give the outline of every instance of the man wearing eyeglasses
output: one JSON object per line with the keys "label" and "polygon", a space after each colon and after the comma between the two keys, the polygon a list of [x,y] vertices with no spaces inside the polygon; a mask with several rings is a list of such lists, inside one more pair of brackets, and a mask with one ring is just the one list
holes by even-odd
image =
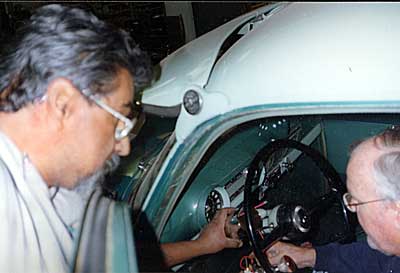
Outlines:
{"label": "man wearing eyeglasses", "polygon": [[334,243],[319,247],[300,247],[281,242],[276,243],[267,253],[271,264],[279,266],[284,255],[290,256],[299,268],[312,267],[316,270],[339,273],[354,272],[400,272],[400,205],[399,201],[400,193],[400,128],[391,128],[378,135],[363,141],[353,149],[347,168],[347,183],[348,193],[344,194],[343,199],[348,210],[357,214],[358,219],[367,236],[367,243],[360,242],[344,245]]}
{"label": "man wearing eyeglasses", "polygon": [[152,77],[151,61],[137,46],[126,32],[114,29],[94,16],[81,10],[55,5],[50,5],[38,9],[11,44],[4,44],[0,64],[0,217],[2,221],[0,228],[0,239],[3,250],[0,254],[0,272],[69,272],[73,263],[76,235],[85,205],[80,195],[71,190],[81,182],[104,168],[106,162],[114,157],[127,155],[130,151],[129,134],[137,120],[129,117],[133,112],[134,89],[149,83]]}
{"label": "man wearing eyeglasses", "polygon": [[[114,29],[88,12],[59,5],[48,5],[38,9],[19,33],[13,43],[4,44],[0,64],[0,220],[0,238],[2,249],[0,256],[0,272],[75,272],[80,271],[93,272],[106,271],[105,258],[98,253],[111,233],[101,224],[97,224],[97,213],[111,211],[110,202],[99,197],[93,207],[91,186],[108,170],[118,165],[118,157],[127,155],[130,150],[130,140],[141,120],[135,113],[134,93],[137,88],[149,84],[152,78],[151,60],[138,47],[126,32]],[[93,237],[91,248],[79,248],[76,260],[75,255],[77,237],[84,241],[85,237],[78,234],[83,213],[89,196],[91,201],[86,211],[89,230],[88,237],[102,229],[101,237]],[[168,256],[177,263],[188,256],[180,257],[176,250]],[[219,217],[217,228],[223,231],[226,213]],[[221,231],[222,246],[230,242]],[[91,259],[93,268],[85,267],[86,259]],[[103,221],[108,227],[112,230],[112,221]],[[87,226],[84,221],[82,235]],[[126,239],[132,238],[127,231]],[[109,205],[104,210],[101,204]],[[213,240],[217,236],[207,236]],[[105,251],[113,251],[109,246]],[[130,221],[126,221],[126,225],[131,225]]]}

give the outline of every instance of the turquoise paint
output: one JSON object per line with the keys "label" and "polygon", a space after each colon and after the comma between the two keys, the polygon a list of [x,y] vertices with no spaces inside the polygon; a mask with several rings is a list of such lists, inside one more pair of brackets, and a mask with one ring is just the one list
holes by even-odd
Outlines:
{"label": "turquoise paint", "polygon": [[131,212],[124,203],[115,202],[114,205],[110,206],[110,213],[112,216],[112,229],[107,231],[107,248],[108,255],[112,255],[111,264],[107,264],[107,272],[139,272],[137,265],[135,247],[133,235],[132,222],[130,216]]}

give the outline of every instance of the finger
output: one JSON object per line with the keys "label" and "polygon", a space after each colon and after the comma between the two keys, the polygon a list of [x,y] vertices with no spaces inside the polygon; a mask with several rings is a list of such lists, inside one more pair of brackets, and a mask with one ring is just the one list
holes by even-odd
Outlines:
{"label": "finger", "polygon": [[223,209],[218,209],[213,219],[219,219],[217,220],[218,222],[221,221],[223,219],[224,219],[226,224],[230,222],[231,219],[234,214],[235,210],[235,208],[221,208]]}
{"label": "finger", "polygon": [[216,212],[215,215],[213,219],[214,220],[217,222],[220,222],[225,223],[225,221],[227,217],[227,210],[225,209],[221,209],[217,210],[217,214]]}
{"label": "finger", "polygon": [[275,250],[271,250],[271,249],[267,251],[267,254],[268,258],[272,258],[278,256],[279,252]]}
{"label": "finger", "polygon": [[234,208],[225,208],[223,209],[226,214],[225,223],[225,225],[229,225],[231,221],[233,216],[234,216],[236,209]]}
{"label": "finger", "polygon": [[240,226],[238,225],[228,224],[227,227],[226,232],[227,230],[226,235],[234,239],[239,239],[238,230],[239,232]]}
{"label": "finger", "polygon": [[267,257],[269,261],[272,266],[278,266],[281,262],[282,255],[277,251],[273,250],[268,249],[270,250],[268,250],[264,252]]}
{"label": "finger", "polygon": [[301,244],[301,247],[310,248],[312,248],[312,243],[310,242],[305,242]]}
{"label": "finger", "polygon": [[234,213],[235,209],[236,208],[221,208],[223,209],[218,209],[216,214],[214,218],[221,217],[220,215],[223,215],[223,218],[224,216],[227,221],[229,217],[229,222]]}
{"label": "finger", "polygon": [[281,272],[291,272],[288,266],[286,265],[288,264],[283,263],[279,263],[277,267],[278,271]]}
{"label": "finger", "polygon": [[225,245],[226,248],[240,248],[243,244],[243,242],[242,241],[237,239],[233,239],[227,238]]}
{"label": "finger", "polygon": [[236,208],[232,207],[228,207],[230,208],[225,208],[223,209],[227,211],[227,216],[228,216],[232,217],[234,214],[236,210]]}

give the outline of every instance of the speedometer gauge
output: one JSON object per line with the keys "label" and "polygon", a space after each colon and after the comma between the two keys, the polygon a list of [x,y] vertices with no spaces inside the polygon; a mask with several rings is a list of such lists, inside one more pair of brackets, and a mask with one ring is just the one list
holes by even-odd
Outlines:
{"label": "speedometer gauge", "polygon": [[228,192],[222,187],[217,187],[211,191],[208,196],[206,200],[205,207],[205,215],[207,222],[210,222],[216,213],[218,209],[229,207],[230,207],[230,200]]}

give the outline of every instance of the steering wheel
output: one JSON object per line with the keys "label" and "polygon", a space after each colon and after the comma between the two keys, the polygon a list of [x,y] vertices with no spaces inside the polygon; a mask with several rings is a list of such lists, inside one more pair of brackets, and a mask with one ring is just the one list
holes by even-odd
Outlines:
{"label": "steering wheel", "polygon": [[[340,211],[343,212],[345,235],[350,234],[350,225],[346,209],[342,199],[342,196],[346,189],[339,175],[332,165],[317,151],[308,146],[297,141],[286,139],[280,139],[271,142],[262,148],[251,162],[245,183],[243,207],[245,215],[245,221],[249,238],[256,257],[266,272],[276,272],[269,262],[265,253],[275,242],[285,238],[295,238],[307,234],[311,229],[313,221],[315,217],[320,217],[336,202],[340,202]],[[260,199],[260,186],[263,186],[268,191],[269,181],[265,180],[260,184],[260,177],[265,164],[270,158],[272,154],[280,149],[286,149],[288,148],[297,150],[308,156],[319,169],[326,179],[328,186],[328,192],[312,201],[309,209],[307,209],[300,204],[287,203],[276,206],[272,209],[268,210],[260,210],[258,205],[255,210],[255,204],[263,202]],[[261,218],[266,215],[267,211],[268,227],[264,226]],[[263,233],[266,228],[270,230],[267,234]]]}

